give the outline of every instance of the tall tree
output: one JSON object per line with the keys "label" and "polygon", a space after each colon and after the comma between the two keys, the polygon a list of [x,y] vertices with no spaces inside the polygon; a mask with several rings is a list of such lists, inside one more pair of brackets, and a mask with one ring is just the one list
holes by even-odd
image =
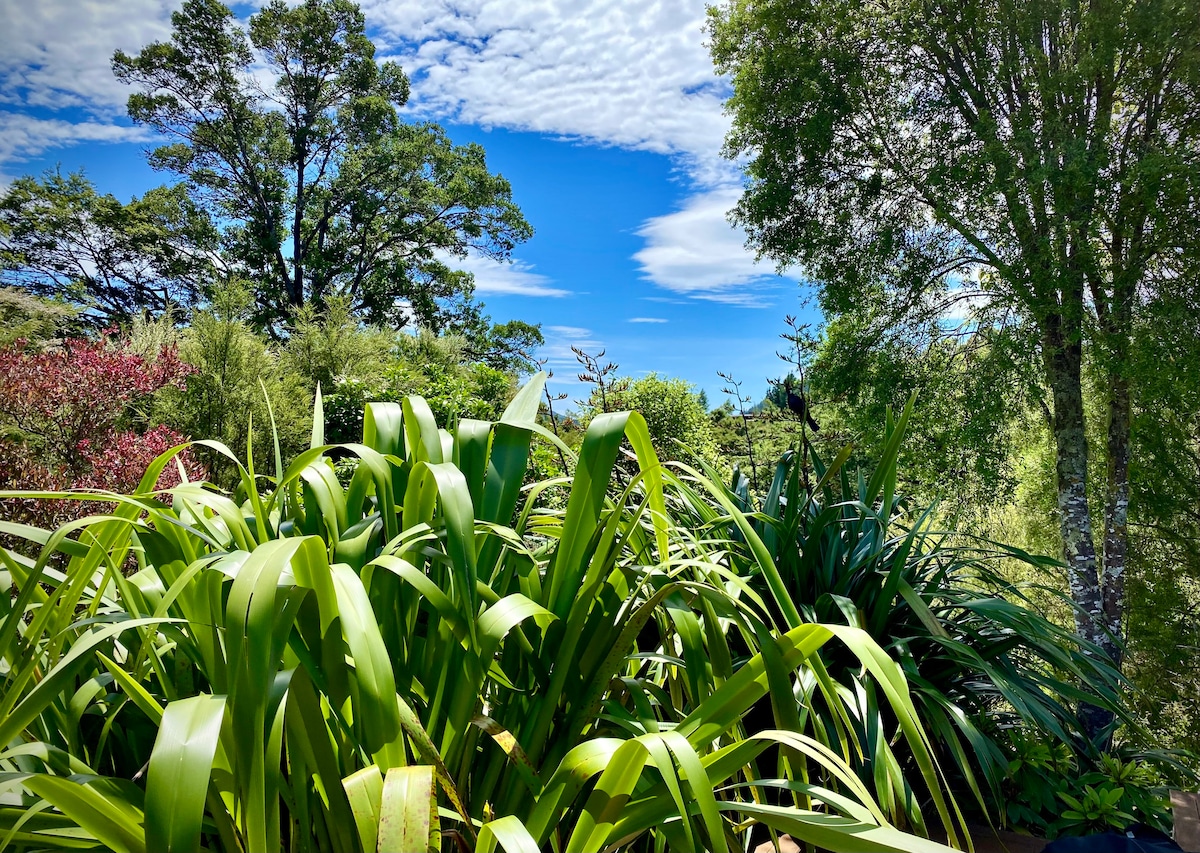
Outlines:
{"label": "tall tree", "polygon": [[407,101],[410,84],[398,64],[376,61],[361,11],[349,0],[308,0],[296,6],[274,0],[250,17],[248,30],[239,26],[230,10],[216,0],[188,0],[174,16],[171,41],[149,45],[134,57],[118,50],[112,61],[117,78],[137,88],[127,103],[130,117],[176,140],[151,152],[151,165],[180,175],[226,227],[225,248],[256,286],[256,321],[276,325],[305,303],[321,304],[331,294],[346,295],[368,321],[400,326],[411,320],[434,327],[444,326],[454,297],[469,296],[474,286],[470,275],[452,269],[446,261],[473,252],[501,260],[533,232],[512,200],[509,182],[488,171],[480,145],[454,146],[438,125],[402,123],[396,109]]}
{"label": "tall tree", "polygon": [[[1200,7],[1192,0],[730,0],[709,13],[716,67],[732,76],[730,156],[749,155],[749,184],[734,216],[760,251],[782,263],[805,263],[833,312],[862,300],[892,299],[917,310],[976,275],[982,298],[1013,311],[1035,334],[1056,444],[1059,521],[1071,595],[1080,606],[1076,629],[1119,662],[1128,538],[1130,438],[1130,360],[1134,324],[1150,293],[1169,287],[1194,239],[1200,176]],[[1088,448],[1084,427],[1082,368],[1087,345],[1093,346],[1103,375],[1108,434],[1103,447]],[[1101,505],[1089,503],[1088,450],[1108,459]]]}
{"label": "tall tree", "polygon": [[159,314],[172,308],[185,307],[206,296],[216,271],[217,233],[207,214],[190,200],[182,186],[156,188],[125,205],[110,194],[99,194],[84,174],[47,171],[40,180],[31,176],[19,177],[0,198],[0,282],[78,306],[83,311],[81,319],[102,326],[125,322],[143,311]]}
{"label": "tall tree", "polygon": [[897,316],[882,306],[865,301],[854,309],[832,315],[824,326],[808,375],[813,399],[822,405],[817,419],[832,426],[826,448],[835,452],[852,435],[859,454],[878,453],[886,439],[886,409],[899,410],[914,393],[919,403],[908,424],[900,458],[909,490],[925,499],[938,501],[941,511],[952,513],[981,510],[1007,502],[1016,483],[1012,475],[1013,438],[1021,436],[1018,424],[1026,414],[1037,418],[1040,395],[1037,366],[1025,329],[980,322],[977,316],[963,326],[944,316]]}

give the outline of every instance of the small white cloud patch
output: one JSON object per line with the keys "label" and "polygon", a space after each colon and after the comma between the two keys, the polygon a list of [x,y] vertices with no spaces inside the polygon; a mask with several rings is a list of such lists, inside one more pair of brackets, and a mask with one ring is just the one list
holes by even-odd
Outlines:
{"label": "small white cloud patch", "polygon": [[542,330],[546,343],[538,350],[537,358],[545,361],[544,368],[553,371],[550,383],[572,393],[577,393],[582,383],[577,379],[579,372],[583,369],[571,347],[576,347],[592,355],[596,355],[604,348],[604,344],[595,337],[592,330],[581,327],[558,325],[544,326]]}
{"label": "small white cloud patch", "polygon": [[511,295],[534,297],[564,297],[572,294],[569,290],[551,286],[552,278],[533,272],[532,265],[518,260],[511,262],[497,262],[485,257],[470,256],[466,259],[448,258],[443,259],[449,266],[457,267],[471,273],[474,277],[477,293],[484,294]]}
{"label": "small white cloud patch", "polygon": [[757,263],[752,252],[745,248],[745,233],[729,224],[726,214],[736,204],[740,194],[740,188],[729,186],[690,196],[679,211],[647,220],[637,232],[647,244],[633,256],[645,279],[678,295],[750,307],[761,307],[769,304],[771,291],[779,288],[779,282],[770,266]]}

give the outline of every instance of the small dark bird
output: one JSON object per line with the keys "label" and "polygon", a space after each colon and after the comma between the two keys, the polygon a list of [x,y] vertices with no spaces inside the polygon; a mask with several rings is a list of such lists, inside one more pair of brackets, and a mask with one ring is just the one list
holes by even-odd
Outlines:
{"label": "small dark bird", "polygon": [[807,402],[802,394],[798,394],[793,390],[793,386],[791,380],[787,379],[784,384],[786,395],[788,408],[806,422],[809,428],[815,433],[820,432],[820,427],[808,410]]}

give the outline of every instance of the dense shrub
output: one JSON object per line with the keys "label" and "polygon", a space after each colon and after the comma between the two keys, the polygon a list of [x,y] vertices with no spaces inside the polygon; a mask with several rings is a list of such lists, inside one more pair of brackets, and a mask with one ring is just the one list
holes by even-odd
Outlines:
{"label": "dense shrub", "polygon": [[295,311],[288,336],[281,349],[282,368],[303,376],[311,391],[320,385],[327,394],[341,378],[375,375],[393,360],[395,334],[377,328],[364,326],[352,310],[348,299],[334,297],[327,300],[322,310],[308,304]]}
{"label": "dense shrub", "polygon": [[44,454],[74,469],[84,462],[84,441],[104,437],[124,422],[138,418],[141,408],[156,391],[169,385],[181,386],[190,371],[173,350],[164,350],[149,360],[129,351],[127,347],[107,336],[98,341],[70,339],[61,346],[43,351],[18,342],[0,350],[0,414],[29,441],[37,443]]}
{"label": "dense shrub", "polygon": [[[290,456],[304,447],[310,437],[312,396],[304,377],[282,364],[276,348],[248,325],[248,302],[246,292],[231,287],[219,294],[210,310],[197,312],[190,327],[180,334],[179,357],[190,367],[185,384],[173,386],[157,396],[155,413],[159,419],[185,434],[208,437],[243,450],[251,441],[256,469],[265,470],[273,455],[274,438],[278,436],[282,452]],[[229,459],[206,452],[204,460],[210,467],[212,481],[229,489],[237,484],[236,466]]]}
{"label": "dense shrub", "polygon": [[1142,758],[1103,754],[1089,760],[1080,758],[1065,744],[1026,729],[1016,729],[1009,732],[1002,745],[1009,760],[1002,787],[1003,815],[1008,823],[1048,838],[1114,830],[1123,833],[1131,824],[1140,823],[1170,832],[1171,821],[1166,779],[1159,766]]}
{"label": "dense shrub", "polygon": [[[0,488],[56,491],[70,488],[133,491],[152,458],[184,440],[183,435],[163,425],[150,426],[149,415],[153,396],[164,388],[180,388],[192,372],[173,348],[163,348],[149,359],[135,353],[124,343],[107,334],[97,341],[71,339],[56,347],[43,349],[20,340],[0,350]],[[57,523],[87,510],[76,505],[30,499],[9,502],[5,512],[13,518],[36,524]],[[173,467],[164,472],[159,484],[163,488],[178,482],[178,473]],[[185,466],[197,472],[189,454],[183,458]]]}
{"label": "dense shrub", "polygon": [[327,439],[335,442],[358,441],[362,434],[363,406],[369,402],[398,402],[408,395],[422,395],[438,421],[452,428],[463,418],[496,419],[512,395],[516,384],[515,375],[470,359],[466,339],[453,335],[439,336],[423,329],[416,334],[396,335],[390,359],[365,374],[339,376],[325,394],[324,405]]}
{"label": "dense shrub", "polygon": [[[616,380],[606,396],[606,404],[609,411],[628,410],[639,412],[645,419],[656,450],[664,459],[711,460],[716,459],[716,449],[711,430],[711,421],[698,393],[691,384],[682,379],[666,377],[653,372],[638,379]],[[583,412],[585,420],[601,411],[599,398],[594,394]]]}
{"label": "dense shrub", "polygon": [[19,288],[13,287],[0,287],[0,346],[9,346],[20,340],[39,342],[65,337],[76,325],[77,311],[71,307],[59,302],[34,296]]}
{"label": "dense shrub", "polygon": [[[954,767],[963,790],[977,790],[979,805],[1019,826],[1041,833],[1069,834],[1096,830],[1101,817],[1070,817],[1089,795],[1088,784],[1111,800],[1103,819],[1121,829],[1134,822],[1160,823],[1166,809],[1156,777],[1144,763],[1114,764],[1083,731],[1075,709],[1083,701],[1109,708],[1128,727],[1126,740],[1145,747],[1148,736],[1135,722],[1122,697],[1125,682],[1099,651],[1047,617],[1022,587],[1005,580],[996,569],[1002,562],[1023,564],[1035,571],[1054,561],[933,527],[933,508],[908,501],[897,494],[899,451],[912,404],[894,424],[889,413],[883,452],[876,465],[854,477],[846,471],[849,447],[827,468],[818,456],[810,454],[806,472],[800,453],[785,453],[761,502],[755,500],[740,472],[729,498],[757,512],[754,523],[780,579],[774,587],[765,574],[752,580],[754,587],[784,613],[794,610],[805,622],[842,622],[865,629],[879,644],[904,663],[918,708],[948,766]],[[890,726],[873,690],[858,683],[860,668],[853,659],[832,654],[825,661],[830,677],[859,698],[856,718],[865,742]],[[1050,775],[1043,786],[1032,785],[1031,766],[1014,776],[1020,746],[1028,743],[1044,744],[1060,761],[1035,768]],[[1151,753],[1165,771],[1174,767],[1170,755]],[[1042,596],[1065,602],[1065,596],[1041,589]],[[1100,784],[1114,774],[1121,782]]]}
{"label": "dense shrub", "polygon": [[[745,420],[728,403],[710,412],[712,440],[717,449],[717,457],[724,482],[728,481],[735,466],[748,478],[754,478],[752,493],[761,494],[769,484],[773,472],[772,467],[788,450],[795,450],[801,442],[801,426],[792,414],[781,412],[773,407],[751,412]],[[748,441],[755,458],[753,467],[748,451]]]}

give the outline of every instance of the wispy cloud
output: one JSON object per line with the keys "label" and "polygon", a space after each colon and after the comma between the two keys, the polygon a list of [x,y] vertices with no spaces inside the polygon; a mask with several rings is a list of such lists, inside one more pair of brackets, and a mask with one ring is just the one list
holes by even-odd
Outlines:
{"label": "wispy cloud", "polygon": [[669,322],[669,320],[665,318],[649,317],[634,317],[628,319],[628,322],[642,324],[664,324]]}
{"label": "wispy cloud", "polygon": [[7,164],[38,156],[48,150],[81,142],[119,142],[142,141],[149,139],[151,135],[143,128],[93,121],[72,122],[60,119],[44,119],[25,114],[0,111],[0,168]]}
{"label": "wispy cloud", "polygon": [[447,258],[445,262],[473,274],[477,292],[483,294],[515,295],[533,297],[563,297],[571,295],[571,291],[553,286],[551,278],[534,272],[531,265],[519,260],[511,262],[497,262],[481,256],[471,256],[466,259]]}
{"label": "wispy cloud", "polygon": [[644,278],[678,295],[750,307],[771,305],[772,292],[780,288],[780,282],[769,265],[758,264],[744,245],[745,234],[728,223],[725,213],[736,204],[740,190],[736,187],[725,187],[689,197],[679,211],[647,220],[637,232],[646,242],[646,246],[634,255]]}
{"label": "wispy cloud", "polygon": [[597,339],[592,330],[582,327],[559,325],[544,326],[542,330],[546,343],[540,348],[537,358],[545,360],[545,368],[554,372],[550,380],[553,385],[577,388],[581,385],[577,377],[581,367],[572,348],[576,347],[593,355],[598,354],[604,347],[603,343]]}

